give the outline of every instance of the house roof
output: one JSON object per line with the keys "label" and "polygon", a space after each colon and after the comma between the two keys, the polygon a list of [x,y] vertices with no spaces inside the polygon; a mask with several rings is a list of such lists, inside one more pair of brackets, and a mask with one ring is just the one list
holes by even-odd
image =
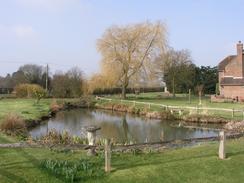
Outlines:
{"label": "house roof", "polygon": [[218,67],[218,71],[221,71],[225,70],[226,65],[237,56],[235,55],[231,55],[227,57],[219,63]]}
{"label": "house roof", "polygon": [[221,85],[236,86],[244,86],[244,78],[237,78],[229,77],[225,77],[221,79],[220,84]]}

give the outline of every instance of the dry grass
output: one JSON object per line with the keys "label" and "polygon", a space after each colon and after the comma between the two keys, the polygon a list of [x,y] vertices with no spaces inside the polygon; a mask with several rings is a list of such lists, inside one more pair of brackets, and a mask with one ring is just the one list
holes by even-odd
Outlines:
{"label": "dry grass", "polygon": [[53,112],[57,112],[63,108],[63,104],[58,104],[56,100],[55,101],[54,99],[50,105],[50,110]]}
{"label": "dry grass", "polygon": [[9,135],[20,135],[22,136],[27,134],[27,130],[26,125],[23,119],[19,116],[15,114],[11,113],[9,114],[7,114],[3,119],[0,128],[1,130]]}

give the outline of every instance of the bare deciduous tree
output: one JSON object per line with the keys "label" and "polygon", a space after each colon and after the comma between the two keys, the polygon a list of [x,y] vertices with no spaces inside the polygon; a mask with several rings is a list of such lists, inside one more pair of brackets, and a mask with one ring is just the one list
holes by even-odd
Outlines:
{"label": "bare deciduous tree", "polygon": [[56,72],[58,73],[54,74],[52,82],[52,94],[56,97],[79,97],[83,94],[82,93],[83,75],[81,70],[77,67],[73,67],[66,73],[60,72]]}
{"label": "bare deciduous tree", "polygon": [[[102,55],[102,64],[106,69],[111,71],[111,77],[115,77],[116,82],[119,84],[122,89],[122,97],[126,99],[126,89],[128,86],[131,78],[142,69],[146,62],[149,62],[155,59],[161,52],[165,48],[166,42],[166,33],[165,26],[160,22],[155,24],[148,22],[145,23],[129,25],[121,27],[117,26],[114,26],[106,30],[106,31],[102,38],[98,40],[97,45],[98,49]],[[108,78],[110,73],[107,73]]]}
{"label": "bare deciduous tree", "polygon": [[173,94],[175,98],[176,88],[180,89],[180,87],[185,87],[186,92],[193,84],[194,72],[194,67],[190,53],[188,50],[184,50],[176,51],[172,49],[170,49],[155,60],[155,68],[156,72],[155,73],[165,81],[167,86]]}
{"label": "bare deciduous tree", "polygon": [[19,69],[20,72],[21,70],[24,74],[26,78],[26,79],[28,82],[34,84],[32,83],[41,84],[42,77],[43,71],[44,73],[44,68],[41,66],[33,64],[28,64],[21,66]]}

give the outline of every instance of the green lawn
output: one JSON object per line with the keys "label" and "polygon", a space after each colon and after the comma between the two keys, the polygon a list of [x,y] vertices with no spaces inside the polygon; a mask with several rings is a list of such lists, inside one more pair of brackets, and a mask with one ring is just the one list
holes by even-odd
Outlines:
{"label": "green lawn", "polygon": [[[157,183],[168,182],[187,182],[192,183],[219,182],[223,183],[234,182],[244,182],[244,176],[243,171],[244,163],[244,138],[237,140],[228,140],[227,147],[226,146],[228,159],[224,160],[219,160],[217,156],[218,146],[216,142],[209,143],[198,146],[172,150],[166,150],[160,153],[154,153],[134,155],[129,153],[125,154],[112,154],[112,166],[113,170],[110,174],[104,175],[100,177],[84,180],[81,178],[78,182],[108,182],[115,183],[123,182],[127,183],[144,182],[153,182]],[[8,182],[63,182],[64,178],[62,177],[56,177],[51,173],[41,167],[40,162],[45,159],[64,160],[75,162],[81,158],[88,159],[96,163],[99,168],[103,169],[103,160],[101,155],[96,157],[90,158],[86,156],[84,151],[65,152],[59,152],[43,148],[11,149],[8,148],[4,149],[0,149],[0,177],[1,183]]]}
{"label": "green lawn", "polygon": [[[191,103],[189,103],[189,96],[186,94],[176,94],[176,98],[170,97],[161,97],[159,96],[163,93],[157,92],[153,92],[149,93],[140,93],[139,95],[131,94],[127,94],[128,100],[134,100],[148,102],[158,103],[168,105],[186,106],[190,106],[194,107],[198,106],[199,100],[198,96],[191,95]],[[238,103],[211,103],[210,98],[211,97],[205,96],[207,97],[202,97],[202,106],[205,107],[216,107],[234,109],[232,108],[239,109],[244,109],[244,104]],[[118,100],[119,96],[117,95],[115,95],[111,97],[113,98],[117,98]]]}
{"label": "green lawn", "polygon": [[42,116],[47,114],[48,113],[51,100],[49,99],[41,100],[39,104],[36,104],[34,99],[2,99],[4,100],[0,100],[0,119],[5,115],[9,113],[13,113],[17,114],[21,116],[25,119],[38,119]]}
{"label": "green lawn", "polygon": [[[182,106],[197,107],[199,103],[199,98],[196,96],[191,95],[191,103],[189,103],[189,98],[187,94],[178,94],[177,93],[176,98],[168,97],[161,97],[159,96],[163,94],[159,92],[154,92],[150,93],[140,93],[139,95],[131,94],[127,94],[127,100],[142,102],[147,102],[151,103],[162,104],[170,106]],[[200,107],[220,108],[231,109],[240,110],[244,111],[244,104],[240,103],[213,103],[210,101],[210,97],[202,97],[202,104]],[[211,111],[201,110],[203,111],[199,111],[203,114],[207,114],[211,115],[225,118],[230,119],[232,118],[232,112],[220,111]],[[241,112],[235,112],[234,117],[234,119],[239,120],[243,119],[243,113]],[[105,97],[111,98],[117,100],[117,104],[120,100],[119,95],[111,95]],[[162,107],[156,106],[151,106],[151,110],[153,111],[153,110],[157,111],[162,110]],[[143,104],[136,104],[136,107],[141,108],[145,107],[144,106]],[[133,105],[132,103],[125,102],[121,102],[124,104]],[[100,103],[108,103],[105,101],[100,101]]]}
{"label": "green lawn", "polygon": [[58,102],[70,101],[74,101],[78,99],[43,99],[37,104],[35,99],[3,99],[1,100],[0,101],[0,121],[6,114],[11,113],[17,114],[21,116],[26,120],[35,120],[45,115],[47,115],[50,110],[50,105],[52,102],[54,100]]}
{"label": "green lawn", "polygon": [[[79,178],[79,182],[132,182],[130,183],[139,182],[201,182],[244,182],[244,176],[243,172],[244,162],[244,138],[236,140],[228,140],[227,145],[227,151],[228,159],[222,161],[217,159],[218,146],[218,142],[211,142],[197,146],[165,151],[160,153],[151,153],[134,155],[130,153],[124,154],[112,154],[112,163],[113,171],[109,174],[88,179]],[[16,149],[6,148],[0,148],[0,182],[60,182],[64,182],[64,177],[58,177],[48,171],[40,166],[41,162],[46,159],[59,160],[67,160],[71,162],[76,162],[80,159],[87,159],[93,162],[101,169],[103,168],[103,160],[102,155],[95,157],[87,157],[85,151],[63,151],[51,150],[47,148],[20,148]],[[0,102],[0,118],[11,111],[24,117],[24,119],[36,119],[49,111],[49,106],[53,99],[44,99],[39,104],[35,104],[35,101],[31,99],[2,99]],[[166,104],[169,105],[197,105],[197,98],[192,98],[192,104],[189,104],[185,96],[179,96],[175,99],[156,99],[157,93],[150,93],[148,94],[140,94],[137,98],[133,95],[129,95],[129,100],[135,100]],[[208,98],[203,98],[203,105],[214,107],[243,108],[242,104],[222,103],[210,103]],[[0,143],[10,143],[17,142],[18,140],[0,133]]]}

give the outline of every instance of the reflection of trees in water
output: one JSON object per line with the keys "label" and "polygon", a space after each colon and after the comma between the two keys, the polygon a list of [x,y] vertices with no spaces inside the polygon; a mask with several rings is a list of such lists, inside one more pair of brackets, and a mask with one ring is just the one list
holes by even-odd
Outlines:
{"label": "reflection of trees in water", "polygon": [[54,119],[50,120],[49,123],[49,128],[50,130],[53,126],[57,131],[61,131],[66,130],[71,133],[76,135],[80,135],[81,133],[82,127],[84,123],[91,123],[92,116],[90,110],[74,109],[76,110],[70,110],[66,111],[58,112]]}
{"label": "reflection of trees in water", "polygon": [[164,132],[164,140],[170,140],[181,139],[194,138],[201,137],[205,135],[212,135],[211,132],[207,132],[203,130],[187,129],[189,128],[180,127],[176,127],[170,126],[170,125],[166,123],[166,125],[164,122],[163,126]]}
{"label": "reflection of trees in water", "polygon": [[149,142],[153,142],[161,140],[167,141],[168,140],[181,139],[193,137],[200,137],[204,134],[209,134],[213,135],[213,132],[208,132],[197,130],[192,130],[184,128],[178,128],[171,125],[175,122],[169,121],[160,122],[159,120],[146,119],[133,115],[108,111],[98,110],[77,109],[75,110],[65,111],[57,113],[56,117],[48,121],[50,126],[45,126],[45,130],[42,126],[43,131],[48,129],[54,128],[60,131],[65,129],[69,131],[72,135],[80,135],[82,127],[90,125],[96,125],[102,127],[101,131],[98,131],[98,136],[105,138],[112,138],[120,142],[125,142],[134,141],[138,143],[147,141]]}
{"label": "reflection of trees in water", "polygon": [[126,115],[125,114],[122,118],[122,125],[123,129],[124,139],[123,138],[124,142],[128,142],[130,138],[129,137],[129,127],[126,119]]}
{"label": "reflection of trees in water", "polygon": [[101,122],[100,125],[102,127],[100,131],[98,131],[98,135],[103,138],[107,138],[114,139],[116,141],[121,141],[121,137],[123,136],[120,129],[119,125],[116,123],[109,123],[105,121],[103,122]]}

